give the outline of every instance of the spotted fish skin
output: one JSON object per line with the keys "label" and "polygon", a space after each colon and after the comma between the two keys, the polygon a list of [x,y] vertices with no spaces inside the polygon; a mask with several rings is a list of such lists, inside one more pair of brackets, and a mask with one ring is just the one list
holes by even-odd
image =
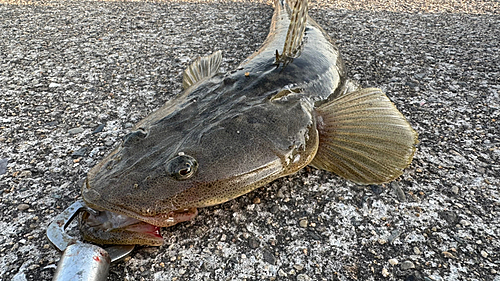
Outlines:
{"label": "spotted fish skin", "polygon": [[361,183],[375,183],[395,179],[410,162],[415,150],[416,135],[405,119],[379,89],[359,89],[354,82],[347,79],[344,65],[338,49],[327,34],[307,13],[307,0],[298,0],[290,4],[280,0],[276,2],[269,35],[259,50],[244,61],[236,70],[226,73],[217,73],[221,60],[221,51],[197,60],[184,73],[184,92],[138,123],[122,143],[89,172],[82,189],[83,199],[90,208],[105,211],[106,216],[93,217],[89,213],[82,221],[82,231],[89,240],[100,243],[142,244],[157,245],[162,241],[135,231],[143,228],[127,226],[130,231],[119,228],[113,237],[114,230],[106,228],[106,220],[123,222],[122,218],[114,220],[115,213],[138,220],[142,223],[165,227],[193,218],[197,208],[219,204],[247,193],[278,178],[294,173],[308,165],[332,171],[346,178]]}

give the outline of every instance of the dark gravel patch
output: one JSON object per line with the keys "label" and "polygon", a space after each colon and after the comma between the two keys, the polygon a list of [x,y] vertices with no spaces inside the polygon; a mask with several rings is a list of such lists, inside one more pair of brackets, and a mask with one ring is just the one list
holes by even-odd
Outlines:
{"label": "dark gravel patch", "polygon": [[[420,142],[415,160],[402,177],[392,184],[363,187],[345,181],[327,172],[307,168],[295,175],[278,180],[245,196],[218,206],[203,209],[195,220],[163,230],[166,241],[163,247],[141,247],[129,259],[112,266],[109,280],[493,280],[500,281],[500,193],[500,57],[500,15],[454,13],[410,13],[322,8],[319,4],[310,13],[340,45],[350,74],[364,85],[382,87],[419,133]],[[0,5],[0,260],[0,280],[50,280],[60,254],[50,246],[45,237],[45,229],[54,217],[80,196],[79,188],[87,171],[118,143],[132,125],[181,91],[181,72],[193,59],[217,50],[223,50],[223,68],[228,71],[257,49],[266,36],[272,12],[271,6],[257,3],[169,3],[67,1],[33,5]]]}

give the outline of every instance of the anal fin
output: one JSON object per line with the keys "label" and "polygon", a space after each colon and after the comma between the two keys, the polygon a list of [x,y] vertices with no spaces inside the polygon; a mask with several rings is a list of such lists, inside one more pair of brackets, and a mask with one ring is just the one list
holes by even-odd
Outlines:
{"label": "anal fin", "polygon": [[190,87],[200,81],[211,77],[216,74],[219,68],[222,61],[222,54],[220,50],[210,55],[203,57],[201,57],[196,60],[184,71],[183,76],[183,85],[184,91]]}
{"label": "anal fin", "polygon": [[383,92],[379,89],[367,88],[348,93],[316,108],[319,137],[319,147],[316,155],[311,164],[315,167],[333,172],[340,176],[361,184],[378,184],[391,181],[400,176],[405,168],[410,164],[416,149],[417,135],[405,118]]}

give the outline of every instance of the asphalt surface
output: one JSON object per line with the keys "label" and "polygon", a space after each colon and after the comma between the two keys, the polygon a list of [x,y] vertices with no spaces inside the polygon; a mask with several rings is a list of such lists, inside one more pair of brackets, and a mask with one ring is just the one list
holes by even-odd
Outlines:
{"label": "asphalt surface", "polygon": [[[160,247],[140,247],[126,260],[112,266],[108,280],[493,280],[500,281],[500,21],[498,1],[454,1],[405,2],[379,1],[337,1],[312,3],[310,14],[338,42],[350,75],[363,85],[382,88],[419,133],[420,144],[413,163],[399,179],[389,185],[359,186],[326,172],[307,168],[295,175],[280,179],[251,193],[221,205],[203,209],[195,220],[162,230],[166,243]],[[266,36],[273,10],[269,4],[254,2],[227,3],[58,1],[54,2],[14,2],[0,4],[0,215],[0,280],[50,280],[60,255],[45,239],[45,229],[55,216],[79,198],[84,174],[113,148],[135,123],[181,91],[181,73],[188,64],[199,56],[222,50],[224,70],[230,70],[257,49]]]}

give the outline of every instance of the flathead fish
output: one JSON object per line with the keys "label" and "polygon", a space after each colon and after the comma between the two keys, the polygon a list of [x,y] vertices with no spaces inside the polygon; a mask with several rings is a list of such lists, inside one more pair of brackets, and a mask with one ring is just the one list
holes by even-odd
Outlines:
{"label": "flathead fish", "polygon": [[284,0],[277,0],[269,34],[262,47],[243,62],[236,70],[226,73],[218,73],[222,58],[220,51],[198,59],[185,70],[183,82],[184,92],[138,123],[119,146],[89,172],[82,189],[83,198],[87,205],[96,211],[85,213],[81,219],[81,230],[87,240],[102,244],[132,244],[161,245],[163,241],[158,229],[192,219],[197,213],[197,208],[219,204],[245,194],[278,178],[294,173],[308,165],[329,171],[349,180],[362,184],[377,184],[391,181],[400,176],[413,158],[417,141],[417,135],[405,118],[381,90],[374,88],[360,88],[357,83],[347,78],[345,68],[338,49],[327,34],[308,14],[307,0],[298,0],[288,3]]}

